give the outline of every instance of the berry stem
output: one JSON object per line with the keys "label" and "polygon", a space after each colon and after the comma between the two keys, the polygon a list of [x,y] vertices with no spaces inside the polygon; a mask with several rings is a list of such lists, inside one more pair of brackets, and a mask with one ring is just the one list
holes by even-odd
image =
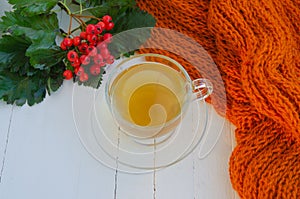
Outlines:
{"label": "berry stem", "polygon": [[80,0],[80,6],[79,4],[80,8],[80,14],[82,14],[82,1]]}
{"label": "berry stem", "polygon": [[57,5],[62,9],[65,11],[66,11],[67,14],[70,15],[72,14],[70,10],[67,6],[65,0],[64,2],[60,1],[58,1]]}
{"label": "berry stem", "polygon": [[76,28],[71,31],[71,34],[76,31],[80,29],[80,26]]}
{"label": "berry stem", "polygon": [[73,14],[70,16],[75,19],[81,26],[86,27],[87,26],[85,22],[80,18],[79,18]]}
{"label": "berry stem", "polygon": [[[79,7],[80,5],[80,10],[76,12],[72,13],[71,11],[66,4],[66,0],[62,1],[58,1],[58,6],[67,13],[70,17],[70,19],[68,31],[68,35],[69,35],[73,32],[79,29],[79,28],[74,29],[76,30],[72,30],[72,19],[76,20],[80,25],[81,26],[84,28],[87,26],[84,20],[81,19],[83,18],[91,19],[95,19],[99,21],[101,20],[101,19],[94,16],[87,16],[81,15],[83,11],[87,10],[89,9],[82,9],[82,0],[80,0]],[[77,14],[78,13],[80,14]]]}
{"label": "berry stem", "polygon": [[47,81],[47,83],[48,93],[51,94],[53,93],[53,91],[51,87],[51,78],[49,77]]}
{"label": "berry stem", "polygon": [[72,17],[70,17],[69,27],[68,31],[68,35],[72,34],[71,33],[72,28],[71,30],[72,27]]}

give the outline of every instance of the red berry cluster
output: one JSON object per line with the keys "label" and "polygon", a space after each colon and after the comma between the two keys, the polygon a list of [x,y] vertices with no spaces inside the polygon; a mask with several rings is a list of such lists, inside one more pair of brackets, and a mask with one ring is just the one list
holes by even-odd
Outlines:
{"label": "red berry cluster", "polygon": [[[88,24],[82,32],[80,32],[80,35],[72,37],[68,36],[64,38],[60,45],[61,49],[67,51],[67,61],[68,63],[66,69],[63,73],[64,79],[72,79],[75,74],[79,77],[79,81],[84,82],[88,80],[91,75],[96,76],[100,74],[101,68],[107,64],[111,64],[114,62],[114,58],[108,50],[107,45],[111,42],[112,38],[112,34],[108,33],[114,26],[114,24],[112,21],[112,16],[106,15],[96,24]],[[68,65],[73,66],[68,68]]]}

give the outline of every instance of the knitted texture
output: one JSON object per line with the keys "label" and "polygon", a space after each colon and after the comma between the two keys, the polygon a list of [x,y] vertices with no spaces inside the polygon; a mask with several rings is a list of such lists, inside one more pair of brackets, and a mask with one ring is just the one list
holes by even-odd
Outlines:
{"label": "knitted texture", "polygon": [[[153,52],[165,54],[175,58],[184,66],[192,78],[203,76],[213,81],[215,90],[212,96],[213,105],[218,112],[223,115],[236,126],[235,136],[237,144],[231,156],[229,171],[232,185],[242,199],[262,198],[300,199],[300,68],[300,0],[184,0],[139,0],[138,6],[153,15],[157,21],[156,27],[167,28],[178,31],[194,39],[210,54],[217,66],[223,80],[214,80],[214,72],[210,73],[209,64],[201,66],[202,73],[198,72],[199,67],[186,62],[172,53],[157,49],[142,49],[141,52]],[[181,41],[171,41],[167,38],[153,37],[147,42],[172,45]],[[197,58],[197,53],[190,49],[180,49],[189,56]],[[226,102],[224,96],[220,96],[220,90],[217,86],[222,83],[226,88]],[[226,113],[222,104],[225,103]]]}

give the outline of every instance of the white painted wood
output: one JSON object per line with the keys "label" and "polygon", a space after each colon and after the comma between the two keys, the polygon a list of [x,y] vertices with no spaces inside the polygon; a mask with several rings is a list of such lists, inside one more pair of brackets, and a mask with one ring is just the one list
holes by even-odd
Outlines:
{"label": "white painted wood", "polygon": [[[11,117],[12,110],[12,106],[11,105],[7,105],[5,102],[1,101],[0,102],[0,183],[2,180],[2,175],[4,171],[7,148],[9,143],[9,129]],[[4,11],[6,10],[10,10],[12,8],[11,7],[7,2],[6,0],[0,0],[0,17],[4,15]]]}
{"label": "white painted wood", "polygon": [[[223,127],[219,138],[217,142],[212,151],[204,157],[200,155],[197,151],[194,154],[195,175],[194,176],[195,198],[208,199],[231,199],[235,197],[235,193],[232,189],[230,182],[228,169],[230,168],[228,164],[232,149],[232,142],[233,136],[232,132],[231,125],[227,120]],[[220,117],[212,108],[211,113],[215,118]],[[216,128],[219,124],[212,124],[211,129],[210,127],[211,132],[214,132],[214,125]]]}
{"label": "white painted wood", "polygon": [[12,118],[13,106],[5,104],[4,102],[0,101],[0,184],[2,180],[2,176],[6,165],[5,164],[7,151],[9,143],[10,127],[10,122]]}
{"label": "white painted wood", "polygon": [[73,121],[72,115],[71,102],[72,82],[65,82],[63,88],[40,104],[30,107],[27,106],[15,108],[11,129],[9,143],[9,147],[6,156],[5,168],[0,186],[0,198],[14,199],[15,198],[42,198],[47,199],[60,198],[64,199],[85,198],[111,198],[113,195],[114,185],[113,170],[105,168],[90,156],[84,149],[79,141]]}
{"label": "white painted wood", "polygon": [[[82,147],[77,135],[72,118],[71,102],[72,82],[66,82],[60,90],[40,104],[30,107],[15,107],[11,128],[9,151],[7,152],[6,165],[2,183],[0,185],[0,198],[6,198],[63,198],[114,198],[115,181],[115,171],[105,167],[91,157]],[[156,198],[172,198],[176,199],[187,198],[232,199],[233,195],[228,176],[227,165],[229,155],[232,148],[229,125],[225,127],[217,144],[207,157],[201,160],[195,155],[189,156],[181,162],[156,173]],[[125,174],[119,172],[117,176],[117,190],[116,198],[125,199],[146,198],[154,198],[153,191],[153,173],[135,175]]]}
{"label": "white painted wood", "polygon": [[153,199],[153,175],[152,173],[142,174],[134,174],[122,173],[118,173],[117,185],[116,194],[116,199]]}
{"label": "white painted wood", "polygon": [[9,4],[7,0],[0,0],[0,16],[4,15],[4,12],[11,9],[11,5]]}
{"label": "white painted wood", "polygon": [[182,161],[170,167],[163,170],[157,172],[156,181],[157,189],[156,198],[159,199],[195,199],[194,194],[193,177],[194,173],[193,164],[193,157],[191,154]]}

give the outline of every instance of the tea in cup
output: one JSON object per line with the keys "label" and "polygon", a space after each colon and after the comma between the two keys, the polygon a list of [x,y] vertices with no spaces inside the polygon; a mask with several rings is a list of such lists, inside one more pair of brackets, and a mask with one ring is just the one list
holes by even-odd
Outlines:
{"label": "tea in cup", "polygon": [[106,84],[106,99],[114,119],[120,130],[129,136],[136,139],[147,139],[158,138],[172,133],[180,123],[185,115],[191,102],[195,100],[203,100],[211,94],[213,89],[211,82],[209,80],[201,78],[192,81],[184,68],[176,61],[166,56],[158,54],[138,54],[124,60],[111,71]]}

